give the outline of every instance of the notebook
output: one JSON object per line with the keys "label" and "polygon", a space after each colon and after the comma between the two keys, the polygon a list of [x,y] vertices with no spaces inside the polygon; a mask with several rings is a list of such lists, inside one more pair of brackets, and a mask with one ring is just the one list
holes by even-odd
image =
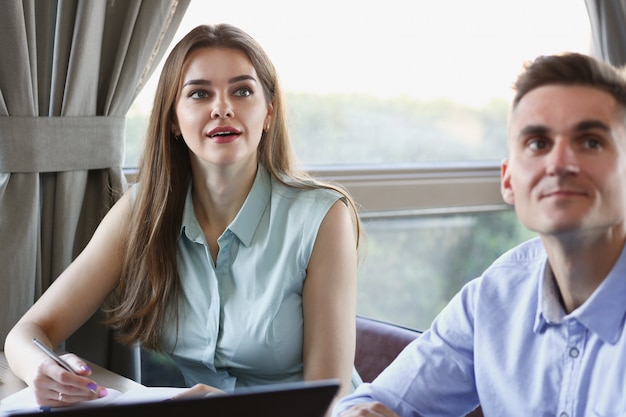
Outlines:
{"label": "notebook", "polygon": [[[323,417],[340,386],[337,380],[324,380],[318,381],[294,382],[238,389],[235,393],[223,394],[215,394],[202,398],[144,402],[127,404],[112,404],[95,407],[56,408],[50,413],[55,417],[76,417],[80,416],[97,417],[159,417],[163,416],[186,417]],[[42,417],[42,411],[35,412],[17,412],[9,415],[24,417]]]}

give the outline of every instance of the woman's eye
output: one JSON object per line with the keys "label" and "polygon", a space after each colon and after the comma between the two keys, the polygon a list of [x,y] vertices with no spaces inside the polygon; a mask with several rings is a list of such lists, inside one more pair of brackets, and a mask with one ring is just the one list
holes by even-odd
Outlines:
{"label": "woman's eye", "polygon": [[250,88],[246,87],[244,87],[237,89],[234,93],[234,95],[241,97],[247,97],[253,94],[252,90]]}
{"label": "woman's eye", "polygon": [[205,98],[206,98],[210,95],[204,90],[194,90],[196,91],[192,91],[189,95],[190,98],[198,99]]}

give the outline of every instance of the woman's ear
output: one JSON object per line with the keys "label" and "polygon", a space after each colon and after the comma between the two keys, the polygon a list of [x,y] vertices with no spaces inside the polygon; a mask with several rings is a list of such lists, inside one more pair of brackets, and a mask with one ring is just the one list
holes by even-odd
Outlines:
{"label": "woman's ear", "polygon": [[264,131],[268,131],[271,124],[271,119],[273,111],[273,102],[272,102],[268,104],[268,111],[264,121],[263,128]]}
{"label": "woman's ear", "polygon": [[514,205],[514,193],[511,184],[511,176],[509,168],[509,160],[504,160],[501,165],[501,193],[504,200],[507,204]]}
{"label": "woman's ear", "polygon": [[181,136],[182,133],[178,126],[175,122],[172,122],[170,128],[171,131],[174,136],[177,137]]}

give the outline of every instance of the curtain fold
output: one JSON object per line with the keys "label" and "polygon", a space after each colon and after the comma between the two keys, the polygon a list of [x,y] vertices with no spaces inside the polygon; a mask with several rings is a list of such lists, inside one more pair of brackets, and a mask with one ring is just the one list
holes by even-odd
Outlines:
{"label": "curtain fold", "polygon": [[621,66],[626,64],[626,0],[585,0],[586,5],[590,21],[592,33],[592,54],[614,65]]}
{"label": "curtain fold", "polygon": [[[0,335],[2,342],[11,327],[51,283],[82,250],[107,210],[126,188],[122,170],[125,114],[139,91],[166,51],[191,0],[5,0],[0,18],[0,216],[0,257],[2,288],[0,295]],[[137,349],[122,349],[111,341],[110,334],[96,316],[67,341],[66,348],[96,363],[135,379],[139,379],[138,353]]]}

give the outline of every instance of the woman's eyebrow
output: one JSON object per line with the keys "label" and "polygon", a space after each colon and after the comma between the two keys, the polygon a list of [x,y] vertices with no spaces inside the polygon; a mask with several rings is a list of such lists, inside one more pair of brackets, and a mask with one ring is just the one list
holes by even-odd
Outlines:
{"label": "woman's eyebrow", "polygon": [[[193,79],[187,81],[183,84],[183,88],[189,85],[205,85],[209,86],[213,84],[210,80],[200,79]],[[229,85],[230,84],[246,80],[250,80],[255,82],[257,81],[253,76],[249,75],[238,75],[240,76],[233,77],[228,80]]]}
{"label": "woman's eyebrow", "polygon": [[189,85],[208,85],[210,86],[212,84],[211,81],[202,79],[194,79],[186,81],[183,85],[183,87],[185,87]]}
{"label": "woman's eyebrow", "polygon": [[241,75],[229,79],[229,83],[235,83],[240,81],[249,80],[256,82],[257,81],[253,76],[249,75]]}

